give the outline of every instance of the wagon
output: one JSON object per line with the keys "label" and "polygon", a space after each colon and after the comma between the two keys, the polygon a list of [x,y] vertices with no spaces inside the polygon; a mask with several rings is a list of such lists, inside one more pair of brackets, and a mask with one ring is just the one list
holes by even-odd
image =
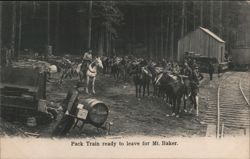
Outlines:
{"label": "wagon", "polygon": [[45,102],[46,94],[46,73],[41,71],[41,70],[30,67],[22,67],[24,68],[16,67],[17,68],[11,67],[4,67],[0,69],[1,80],[0,83],[0,101],[1,117],[7,120],[12,121],[17,121],[26,122],[28,118],[32,117],[36,118],[37,124],[42,123],[40,124],[46,123],[52,121],[52,116],[47,111]]}

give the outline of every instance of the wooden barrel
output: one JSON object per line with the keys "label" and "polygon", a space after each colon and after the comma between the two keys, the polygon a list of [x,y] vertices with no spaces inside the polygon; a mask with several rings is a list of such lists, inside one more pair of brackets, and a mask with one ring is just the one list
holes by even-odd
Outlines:
{"label": "wooden barrel", "polygon": [[86,99],[81,103],[85,106],[83,107],[88,110],[87,121],[95,126],[100,127],[107,119],[109,113],[109,109],[107,105],[101,101],[100,101],[96,99]]}

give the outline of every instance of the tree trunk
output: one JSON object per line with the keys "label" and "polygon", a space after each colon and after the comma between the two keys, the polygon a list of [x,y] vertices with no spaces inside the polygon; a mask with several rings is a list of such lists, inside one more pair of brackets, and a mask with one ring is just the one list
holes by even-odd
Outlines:
{"label": "tree trunk", "polygon": [[59,55],[60,45],[60,28],[59,30],[60,26],[60,2],[55,2],[57,3],[56,14],[56,22],[55,31],[56,35],[55,40],[55,51],[57,55]]}
{"label": "tree trunk", "polygon": [[158,56],[159,53],[158,44],[158,36],[156,31],[155,36],[155,53],[154,55],[158,61],[159,58],[159,54]]}
{"label": "tree trunk", "polygon": [[153,36],[151,31],[152,29],[152,15],[149,14],[149,25],[148,29],[149,37],[148,41],[149,55],[151,59],[153,55],[152,56],[153,50]]}
{"label": "tree trunk", "polygon": [[100,56],[103,55],[103,44],[104,46],[103,41],[104,43],[103,33],[104,32],[100,31],[99,36],[99,40],[98,51]]}
{"label": "tree trunk", "polygon": [[47,20],[48,18],[47,25],[47,44],[49,47],[50,43],[50,2],[48,2],[47,6],[48,4],[47,9]]}
{"label": "tree trunk", "polygon": [[160,39],[161,37],[160,43],[161,41],[160,46],[160,58],[163,58],[163,53],[164,49],[163,51],[164,47],[163,38],[163,9],[161,5],[161,25],[160,23],[161,27],[161,31],[160,34],[161,32]]}
{"label": "tree trunk", "polygon": [[108,35],[109,37],[108,29],[106,25],[106,52],[107,56],[110,56],[109,51],[109,42],[108,41],[109,39]]}
{"label": "tree trunk", "polygon": [[169,17],[167,17],[167,24],[166,37],[165,50],[165,56],[163,57],[168,58],[169,48],[169,43],[168,45],[169,41]]}
{"label": "tree trunk", "polygon": [[214,11],[213,6],[214,8],[213,4],[213,0],[211,0],[210,3],[210,28],[212,32],[213,30],[213,24],[214,26],[213,21],[213,13]]}
{"label": "tree trunk", "polygon": [[184,35],[185,21],[185,0],[183,0],[182,3],[182,13],[181,17],[182,21],[181,26],[181,39]]}
{"label": "tree trunk", "polygon": [[171,44],[170,48],[171,46],[170,53],[170,60],[173,60],[174,48],[174,30],[175,32],[174,27],[174,22],[175,24],[174,17],[174,3],[172,3],[171,16],[172,16],[171,19]]}
{"label": "tree trunk", "polygon": [[22,3],[20,0],[19,5],[19,28],[18,32],[19,30],[18,35],[18,50],[15,57],[16,61],[18,61],[21,50],[21,44],[22,36],[21,38],[22,30]]}
{"label": "tree trunk", "polygon": [[222,25],[223,27],[222,22],[222,8],[223,10],[222,5],[222,1],[220,1],[219,4],[219,36],[222,37]]}
{"label": "tree trunk", "polygon": [[196,9],[196,2],[193,2],[193,30],[197,29],[196,28],[196,11],[195,13]]}
{"label": "tree trunk", "polygon": [[2,3],[0,0],[0,55],[2,55]]}
{"label": "tree trunk", "polygon": [[12,14],[12,27],[11,42],[11,46],[10,44],[11,50],[11,58],[14,58],[15,52],[15,46],[16,42],[15,44],[16,38],[16,13],[17,7],[16,3],[18,2],[14,1],[13,3]]}
{"label": "tree trunk", "polygon": [[146,15],[145,17],[144,15],[144,45],[146,53],[150,52],[149,51],[148,44],[148,20],[147,22],[148,14],[147,9],[145,9]]}
{"label": "tree trunk", "polygon": [[135,54],[135,17],[136,15],[134,9],[133,11],[132,14],[133,12],[132,19],[132,53]]}
{"label": "tree trunk", "polygon": [[203,1],[200,1],[200,26],[203,27]]}
{"label": "tree trunk", "polygon": [[89,3],[89,12],[88,23],[89,21],[88,26],[88,49],[91,49],[91,37],[92,23],[92,0],[90,0]]}

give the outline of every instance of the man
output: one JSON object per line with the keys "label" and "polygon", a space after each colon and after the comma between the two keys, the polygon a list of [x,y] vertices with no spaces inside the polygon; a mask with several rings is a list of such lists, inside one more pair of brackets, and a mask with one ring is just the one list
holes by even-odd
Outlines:
{"label": "man", "polygon": [[193,59],[191,63],[191,68],[194,70],[197,66],[198,68],[198,64],[197,64],[195,59]]}
{"label": "man", "polygon": [[182,74],[190,78],[191,80],[192,70],[188,64],[188,62],[186,61],[184,61],[184,65]]}
{"label": "man", "polygon": [[89,62],[87,63],[91,63],[92,59],[92,50],[88,50],[90,51],[84,53],[83,60]]}
{"label": "man", "polygon": [[208,71],[210,77],[210,81],[212,81],[213,78],[214,68],[211,62],[209,62]]}
{"label": "man", "polygon": [[62,103],[60,108],[58,109],[62,110],[63,114],[63,116],[56,127],[55,128],[52,133],[53,136],[65,136],[71,129],[75,122],[75,117],[77,113],[77,108],[79,101],[79,92],[77,88],[75,87],[71,89],[68,92],[66,97]]}

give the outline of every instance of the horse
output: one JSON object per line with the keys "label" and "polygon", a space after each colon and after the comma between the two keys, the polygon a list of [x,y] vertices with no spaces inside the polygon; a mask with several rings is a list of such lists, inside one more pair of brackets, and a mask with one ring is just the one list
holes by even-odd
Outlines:
{"label": "horse", "polygon": [[172,110],[172,116],[174,116],[179,117],[180,109],[181,100],[184,94],[184,85],[180,79],[176,76],[172,75],[169,73],[162,73],[158,78],[156,82],[156,86],[157,85],[162,88],[165,92],[164,93],[168,96],[170,100],[170,104],[172,104],[173,105]]}
{"label": "horse", "polygon": [[103,67],[103,74],[107,74],[111,72],[110,69],[111,71],[112,59],[110,57],[102,56],[101,61],[102,59]]}
{"label": "horse", "polygon": [[86,93],[89,94],[88,88],[89,84],[89,81],[91,77],[92,79],[92,93],[95,94],[95,83],[97,72],[97,68],[99,67],[103,69],[103,65],[101,60],[100,57],[99,57],[95,58],[95,59],[92,63],[91,62],[87,69],[86,74]]}
{"label": "horse", "polygon": [[151,64],[147,66],[149,67],[147,67],[150,72],[152,76],[151,79],[152,79],[153,91],[153,95],[155,96],[159,96],[159,89],[157,85],[156,84],[157,79],[160,74],[162,73],[163,69],[164,68],[159,67],[155,67],[155,64],[151,63]]}
{"label": "horse", "polygon": [[141,65],[136,65],[135,68],[134,67],[130,73],[131,76],[133,73],[134,77],[133,75],[133,80],[135,85],[136,91],[136,97],[141,97],[141,89],[143,86],[143,98],[145,95],[145,91],[147,87],[147,92],[149,97],[149,89],[150,79],[151,79],[149,75],[146,72],[145,68],[140,66]]}
{"label": "horse", "polygon": [[120,72],[123,77],[125,81],[125,74],[126,76],[125,71],[126,70],[125,67],[126,69],[125,64],[126,64],[124,59],[122,58],[120,58],[116,57],[113,62],[112,66],[111,67],[111,74],[113,74],[115,80],[118,80],[119,78]]}

